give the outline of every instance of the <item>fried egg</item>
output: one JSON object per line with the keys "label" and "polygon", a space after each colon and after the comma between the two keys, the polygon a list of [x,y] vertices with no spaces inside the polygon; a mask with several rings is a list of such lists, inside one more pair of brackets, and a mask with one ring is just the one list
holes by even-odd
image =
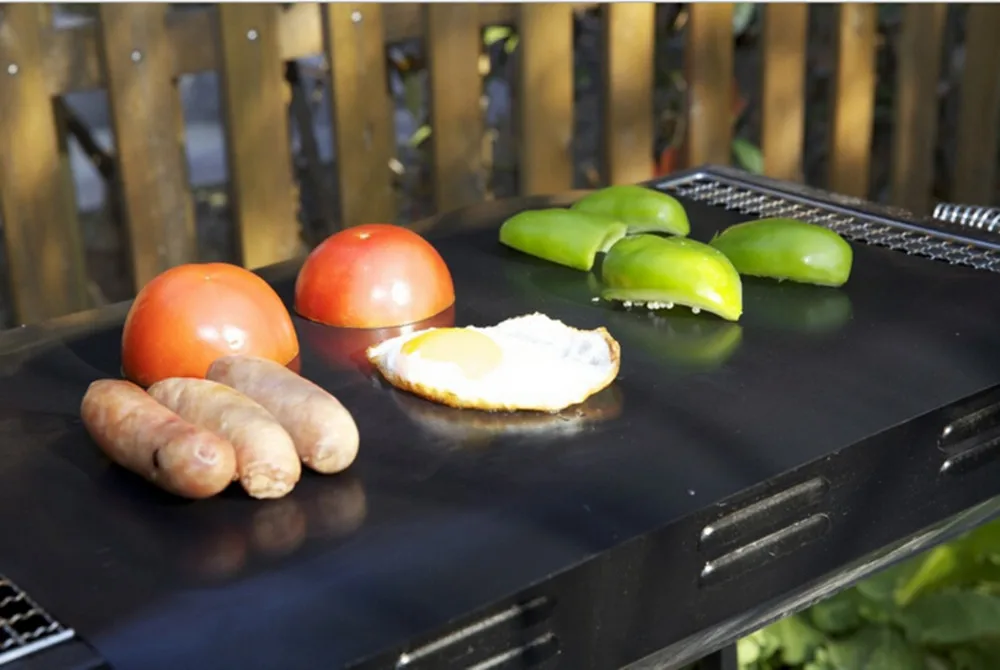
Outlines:
{"label": "fried egg", "polygon": [[366,349],[367,358],[389,383],[398,388],[429,400],[453,407],[487,410],[528,410],[557,412],[583,401],[611,384],[618,374],[620,362],[620,347],[604,328],[587,331],[577,329],[539,313],[509,319],[491,327],[435,328],[402,335]]}

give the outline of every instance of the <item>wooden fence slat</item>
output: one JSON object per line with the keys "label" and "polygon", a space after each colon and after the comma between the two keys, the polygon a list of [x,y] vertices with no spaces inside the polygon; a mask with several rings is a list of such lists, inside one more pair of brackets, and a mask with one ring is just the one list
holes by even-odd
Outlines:
{"label": "wooden fence slat", "polygon": [[389,162],[395,152],[391,105],[387,88],[382,7],[377,4],[336,3],[324,6],[323,12],[327,35],[326,46],[330,68],[332,100],[331,111],[337,158],[342,226],[349,226],[371,222],[391,222],[397,218],[396,198],[393,189]]}
{"label": "wooden fence slat", "polygon": [[807,3],[775,3],[764,5],[764,25],[761,60],[762,74],[762,97],[761,144],[765,174],[774,178],[793,181],[802,181],[805,122],[805,82],[809,9]]}
{"label": "wooden fence slat", "polygon": [[875,67],[877,24],[876,5],[868,3],[859,4],[843,3],[838,7],[837,62],[833,92],[830,138],[828,188],[834,192],[857,197],[866,197],[869,189],[869,176],[873,126],[876,72]]}
{"label": "wooden fence slat", "polygon": [[[55,31],[52,35],[45,53],[45,65],[50,91],[55,94],[103,87],[106,83],[100,64],[97,30],[95,26],[87,24]],[[219,10],[215,7],[168,13],[167,27],[171,42],[176,45],[174,75],[217,69],[219,60],[215,42],[215,29]],[[324,52],[319,3],[295,3],[283,9],[278,17],[279,51],[283,60],[292,60]],[[383,6],[386,40],[392,42],[423,37],[425,26],[422,4],[417,3],[388,3]],[[483,3],[476,6],[477,20],[480,26],[515,23],[518,6],[508,3]],[[597,3],[571,3],[571,7],[591,7]]]}
{"label": "wooden fence slat", "polygon": [[186,176],[185,161],[177,112],[179,94],[172,79],[172,47],[168,40],[165,23],[167,5],[163,3],[109,3],[100,5],[101,37],[117,159],[117,177],[121,186],[122,208],[127,224],[134,285],[137,291],[159,273],[173,266],[196,260],[197,256],[193,203]]}
{"label": "wooden fence slat", "polygon": [[4,222],[10,290],[15,322],[34,323],[87,308],[89,304],[85,260],[71,182],[66,177],[60,154],[55,115],[43,68],[43,46],[49,30],[43,27],[39,4],[10,4],[4,7],[5,16],[0,23],[0,190],[0,218]]}
{"label": "wooden fence slat", "polygon": [[247,268],[256,268],[289,259],[297,255],[301,247],[297,217],[297,199],[293,179],[289,139],[289,125],[286,103],[287,93],[278,46],[277,20],[279,9],[275,4],[237,4],[220,4],[219,13],[221,79],[220,83],[224,105],[232,208],[242,262]]}
{"label": "wooden fence slat", "polygon": [[928,214],[933,178],[933,161],[937,135],[938,104],[937,96],[947,5],[940,3],[912,3],[905,6],[901,38],[897,50],[897,80],[892,143],[891,195],[892,203],[918,214]]}
{"label": "wooden fence slat", "polygon": [[964,69],[961,82],[959,117],[956,144],[956,165],[952,183],[952,200],[973,204],[992,204],[997,184],[996,162],[1000,103],[1000,5],[983,3],[969,5],[966,23],[966,39]]}
{"label": "wooden fence slat", "polygon": [[654,79],[655,3],[612,3],[603,6],[604,38],[605,55],[603,72],[605,96],[604,101],[604,179],[609,184],[634,183],[650,179],[653,175],[654,127],[653,90]]}
{"label": "wooden fence slat", "polygon": [[573,30],[572,7],[566,4],[550,3],[526,3],[521,5],[519,19],[521,81],[518,93],[519,101],[520,138],[518,144],[520,192],[525,195],[557,193],[571,190],[573,182],[573,166],[572,145],[574,133]]}
{"label": "wooden fence slat", "polygon": [[481,106],[482,82],[478,69],[481,41],[476,4],[439,4],[425,5],[427,24],[425,41],[430,71],[429,77],[434,189],[437,211],[446,211],[480,201],[484,196],[482,145],[484,126]]}
{"label": "wooden fence slat", "polygon": [[687,26],[685,65],[688,87],[687,157],[689,165],[730,164],[733,122],[732,110],[733,74],[733,3],[694,3],[687,6],[690,16]]}

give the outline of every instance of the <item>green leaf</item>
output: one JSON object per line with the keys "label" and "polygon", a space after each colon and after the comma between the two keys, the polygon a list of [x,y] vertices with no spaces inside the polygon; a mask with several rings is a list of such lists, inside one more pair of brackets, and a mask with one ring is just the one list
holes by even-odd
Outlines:
{"label": "green leaf", "polygon": [[418,147],[432,135],[432,128],[428,125],[423,125],[418,128],[408,140],[408,144],[412,147]]}
{"label": "green leaf", "polygon": [[761,648],[752,637],[745,637],[737,641],[737,655],[739,666],[742,668],[755,665],[761,659]]}
{"label": "green leaf", "polygon": [[960,591],[956,590],[926,594],[898,613],[898,620],[910,641],[930,645],[952,645],[975,641],[989,637],[1000,636],[1000,597],[971,591]]}
{"label": "green leaf", "polygon": [[904,607],[913,601],[916,597],[922,593],[953,582],[962,567],[962,559],[959,548],[954,545],[943,545],[933,549],[925,555],[918,568],[911,576],[895,589],[894,600],[899,606]]}
{"label": "green leaf", "polygon": [[490,46],[496,43],[509,38],[513,32],[511,28],[507,26],[497,25],[486,27],[483,32],[483,42],[486,47]]}
{"label": "green leaf", "polygon": [[504,45],[504,50],[508,55],[513,53],[516,49],[519,44],[519,36],[515,34],[509,37],[506,41]]}
{"label": "green leaf", "polygon": [[782,660],[788,665],[800,665],[811,659],[815,650],[826,642],[826,638],[808,624],[798,614],[783,618],[770,626],[766,629],[779,640]]}
{"label": "green leaf", "polygon": [[848,589],[832,596],[814,605],[807,613],[812,625],[824,633],[837,635],[853,631],[860,627],[864,622],[861,615],[861,608],[864,598],[854,589]]}
{"label": "green leaf", "polygon": [[986,524],[970,532],[959,541],[963,547],[977,558],[983,558],[1000,559],[1000,519]]}
{"label": "green leaf", "polygon": [[423,109],[426,99],[426,88],[423,80],[417,73],[408,73],[403,77],[404,89],[403,95],[405,108],[415,117],[419,119]]}
{"label": "green leaf", "polygon": [[733,10],[733,32],[734,36],[741,36],[747,29],[753,20],[756,10],[756,4],[749,2],[735,3]]}
{"label": "green leaf", "polygon": [[749,637],[758,646],[758,654],[759,660],[764,661],[770,659],[780,650],[781,640],[770,631],[768,627],[754,632]]}
{"label": "green leaf", "polygon": [[834,642],[829,646],[830,662],[834,668],[848,670],[925,670],[924,655],[921,651],[911,646],[899,632],[892,628],[882,626],[865,628],[845,639]]}
{"label": "green leaf", "polygon": [[986,652],[974,647],[959,647],[954,649],[950,650],[949,655],[952,670],[995,670],[996,664],[996,659]]}
{"label": "green leaf", "polygon": [[750,142],[742,138],[738,138],[733,140],[731,147],[733,153],[739,166],[745,170],[754,174],[763,174],[763,157],[760,149]]}
{"label": "green leaf", "polygon": [[919,568],[919,561],[910,560],[899,563],[870,576],[858,584],[856,588],[865,597],[875,601],[894,601],[897,588],[908,580]]}

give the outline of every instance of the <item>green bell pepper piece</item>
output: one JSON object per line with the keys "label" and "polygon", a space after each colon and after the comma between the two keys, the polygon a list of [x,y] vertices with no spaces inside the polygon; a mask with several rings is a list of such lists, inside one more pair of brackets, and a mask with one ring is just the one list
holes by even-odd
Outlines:
{"label": "green bell pepper piece", "polygon": [[648,188],[636,185],[615,185],[591,193],[574,203],[571,208],[576,211],[586,211],[610,216],[628,225],[629,233],[660,232],[686,237],[690,231],[690,224],[685,210],[681,203],[670,195]]}
{"label": "green bell pepper piece", "polygon": [[588,271],[593,267],[597,253],[606,251],[627,233],[627,226],[612,218],[596,214],[565,209],[526,210],[507,219],[500,228],[499,239],[501,243],[524,253],[579,270]]}
{"label": "green bell pepper piece", "polygon": [[843,285],[849,277],[852,268],[853,254],[851,246],[837,233],[825,227],[787,218],[769,218],[738,224],[728,228],[711,240],[710,245],[724,253],[741,274],[834,287]]}
{"label": "green bell pepper piece", "polygon": [[645,304],[649,309],[669,308],[675,304],[686,305],[696,313],[703,309],[730,321],[737,321],[742,313],[742,284],[738,273],[725,255],[709,246],[691,239],[675,237],[667,238],[654,235],[639,235],[621,240],[608,251],[602,266],[602,278],[606,287],[602,294],[603,299],[632,303]]}

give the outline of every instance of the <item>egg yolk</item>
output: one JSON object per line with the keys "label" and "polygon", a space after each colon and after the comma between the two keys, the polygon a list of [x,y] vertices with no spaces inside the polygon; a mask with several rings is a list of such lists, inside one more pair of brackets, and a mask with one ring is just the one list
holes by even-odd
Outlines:
{"label": "egg yolk", "polygon": [[442,362],[449,362],[458,365],[466,377],[481,378],[499,366],[502,358],[502,351],[498,344],[488,336],[478,331],[459,328],[440,328],[415,336],[403,344],[401,351],[405,354],[419,353],[422,358]]}

